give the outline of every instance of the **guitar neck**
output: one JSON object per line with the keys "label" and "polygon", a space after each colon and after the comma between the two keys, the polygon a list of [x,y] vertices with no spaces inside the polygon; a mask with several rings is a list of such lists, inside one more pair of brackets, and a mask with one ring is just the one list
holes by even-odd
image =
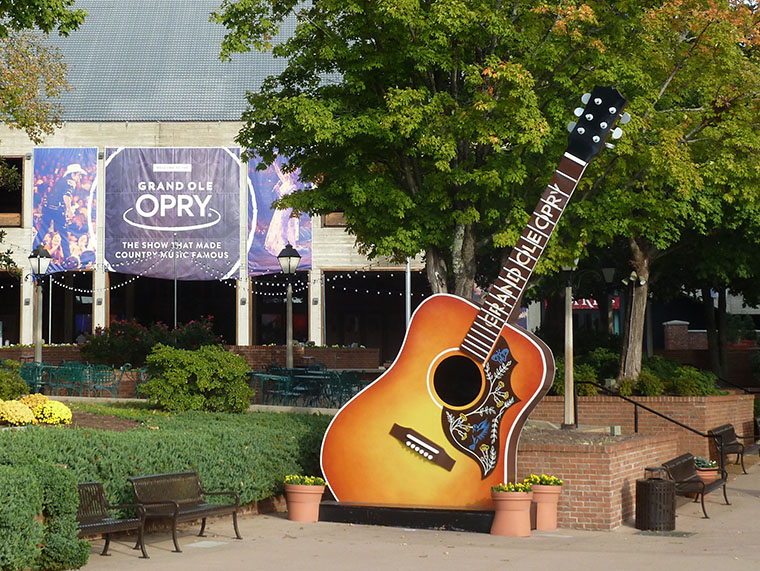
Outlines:
{"label": "guitar neck", "polygon": [[519,309],[521,297],[525,290],[530,277],[574,191],[588,163],[566,152],[552,178],[504,266],[501,270],[498,277],[488,290],[477,316],[460,346],[460,350],[482,363],[486,362],[504,325],[508,322],[514,311]]}

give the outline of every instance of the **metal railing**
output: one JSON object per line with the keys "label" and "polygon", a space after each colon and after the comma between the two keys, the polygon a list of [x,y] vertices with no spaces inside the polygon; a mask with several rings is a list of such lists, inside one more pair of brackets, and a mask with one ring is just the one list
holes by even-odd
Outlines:
{"label": "metal railing", "polygon": [[[575,388],[580,384],[591,385],[602,391],[608,395],[619,398],[634,405],[634,433],[638,433],[639,408],[643,409],[663,419],[702,437],[713,439],[720,456],[720,470],[725,474],[725,454],[724,449],[723,434],[717,435],[702,432],[664,414],[636,401],[611,390],[604,386],[594,382],[588,381],[575,381]],[[577,389],[574,393],[575,425],[578,426],[578,414]]]}
{"label": "metal railing", "polygon": [[742,390],[746,394],[760,394],[760,387],[744,387],[736,384],[721,377],[718,377],[719,382],[730,386],[737,389]]}

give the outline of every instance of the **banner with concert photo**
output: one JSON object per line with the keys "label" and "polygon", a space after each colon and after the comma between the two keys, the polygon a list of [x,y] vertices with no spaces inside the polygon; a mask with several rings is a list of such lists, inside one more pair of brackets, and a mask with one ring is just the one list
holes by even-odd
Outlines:
{"label": "banner with concert photo", "polygon": [[33,225],[34,233],[32,249],[42,244],[52,256],[49,273],[94,268],[96,259],[97,163],[97,148],[35,148],[34,153],[33,184]]}
{"label": "banner with concert photo", "polygon": [[289,242],[301,256],[298,271],[311,269],[312,259],[312,220],[306,213],[298,217],[291,217],[292,209],[276,210],[271,207],[273,202],[297,189],[303,188],[302,183],[298,181],[300,171],[287,172],[283,171],[283,164],[287,164],[287,159],[278,156],[272,164],[262,170],[257,170],[257,166],[263,163],[259,157],[253,156],[248,163],[249,189],[249,206],[248,275],[259,275],[281,271],[277,256]]}
{"label": "banner with concert photo", "polygon": [[241,165],[239,148],[107,148],[105,164],[105,263],[109,271],[166,279],[193,280],[213,280],[237,277],[240,261],[240,187]]}

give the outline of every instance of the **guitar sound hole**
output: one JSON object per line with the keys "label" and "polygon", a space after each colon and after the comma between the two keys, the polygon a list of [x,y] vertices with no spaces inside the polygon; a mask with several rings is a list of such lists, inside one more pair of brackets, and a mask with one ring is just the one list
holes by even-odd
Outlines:
{"label": "guitar sound hole", "polygon": [[448,407],[462,407],[471,403],[477,398],[481,391],[482,383],[482,374],[475,362],[464,356],[457,355],[446,358],[439,364],[434,374],[433,385],[438,396]]}

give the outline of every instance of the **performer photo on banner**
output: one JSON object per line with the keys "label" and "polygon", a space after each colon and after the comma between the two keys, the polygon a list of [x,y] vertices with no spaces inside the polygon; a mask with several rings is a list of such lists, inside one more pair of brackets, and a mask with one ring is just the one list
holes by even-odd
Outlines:
{"label": "performer photo on banner", "polygon": [[256,170],[261,161],[257,156],[251,159],[248,166],[250,186],[252,187],[249,205],[249,219],[250,241],[248,265],[250,276],[281,271],[276,257],[288,243],[298,251],[301,256],[298,270],[311,269],[311,243],[312,233],[311,218],[303,213],[300,217],[293,217],[291,209],[276,210],[272,208],[272,203],[304,186],[299,181],[299,170],[288,172],[282,166],[288,162],[286,158],[278,156],[274,162],[263,170]]}
{"label": "performer photo on banner", "polygon": [[42,244],[53,257],[49,272],[67,271],[92,268],[95,264],[95,228],[97,169],[97,148],[36,148],[34,153],[33,196],[33,224],[34,230],[33,249]]}

